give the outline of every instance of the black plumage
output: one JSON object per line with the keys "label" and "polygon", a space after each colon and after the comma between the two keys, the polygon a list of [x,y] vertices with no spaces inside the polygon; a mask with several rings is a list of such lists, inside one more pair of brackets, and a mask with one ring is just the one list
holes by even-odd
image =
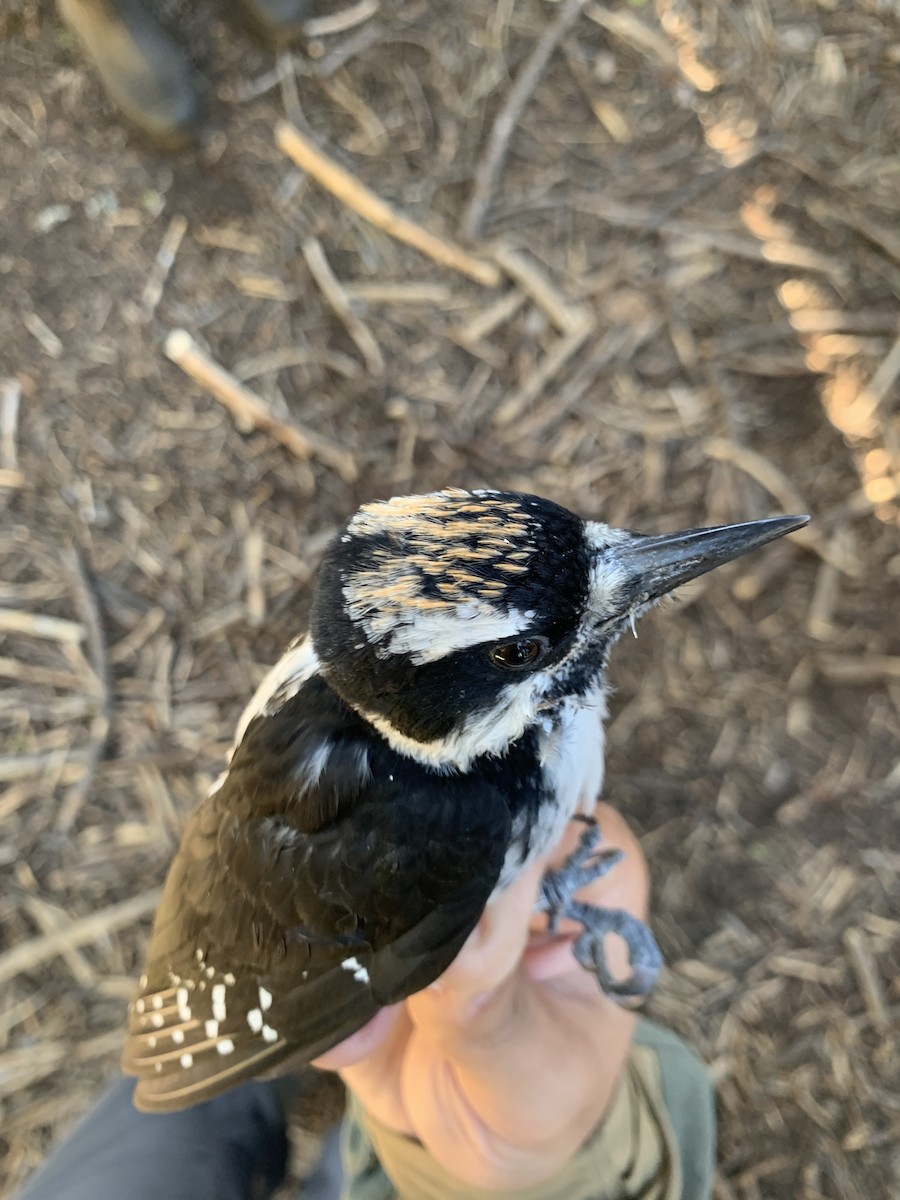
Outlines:
{"label": "black plumage", "polygon": [[[431,984],[452,962],[489,902],[534,856],[551,849],[576,811],[590,812],[600,791],[603,769],[604,670],[610,646],[627,626],[670,588],[806,522],[787,518],[651,538],[584,521],[549,501],[513,493],[455,490],[364,505],[326,551],[314,598],[311,635],[293,645],[261,685],[239,725],[230,764],[188,823],[164,887],[137,996],[131,1006],[122,1068],[138,1077],[135,1104],[152,1112],[185,1107],[295,1057],[311,1060],[357,1030],[381,1009]],[[543,905],[551,917],[575,911],[586,928],[576,952],[610,994],[633,995],[650,987],[660,960],[649,931],[627,915],[571,906],[574,889],[614,865],[583,842],[572,871],[556,872]],[[634,975],[622,986],[604,969],[603,940],[611,929],[626,938]]]}

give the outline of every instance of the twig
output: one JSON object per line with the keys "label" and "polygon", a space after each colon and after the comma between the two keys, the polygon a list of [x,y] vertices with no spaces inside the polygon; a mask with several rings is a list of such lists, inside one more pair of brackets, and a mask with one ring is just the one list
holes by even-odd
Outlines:
{"label": "twig", "polygon": [[535,263],[524,254],[506,244],[500,244],[493,249],[493,257],[498,264],[529,296],[561,333],[571,333],[582,327],[589,315],[584,305],[570,305]]}
{"label": "twig", "polygon": [[848,928],[845,933],[843,940],[869,1017],[876,1030],[883,1035],[890,1031],[892,1023],[885,1004],[882,986],[866,934],[860,928]]}
{"label": "twig", "polygon": [[92,942],[140,919],[153,910],[158,902],[161,888],[147,891],[68,924],[64,927],[19,945],[0,956],[0,984],[20,974],[34,969],[65,950]]}
{"label": "twig", "polygon": [[[23,906],[40,930],[41,934],[50,935],[67,927],[71,923],[64,912],[36,896],[26,896],[23,901]],[[76,948],[67,945],[60,952],[77,983],[83,987],[93,986],[96,982],[96,975],[81,952]]]}
{"label": "twig", "polygon": [[243,383],[264,374],[298,366],[322,366],[349,379],[357,379],[361,373],[359,361],[343,353],[323,349],[288,346],[244,359],[235,364],[233,372],[236,378]]}
{"label": "twig", "polygon": [[856,653],[847,656],[824,654],[818,656],[816,661],[819,668],[826,677],[837,682],[851,684],[880,684],[890,681],[900,682],[900,656],[894,656],[869,653],[863,654]]}
{"label": "twig", "polygon": [[310,272],[328,305],[343,324],[365,360],[369,372],[376,377],[382,375],[385,368],[384,359],[378,343],[368,327],[352,309],[350,301],[343,288],[331,269],[320,242],[314,237],[309,237],[303,242],[302,251]]}
{"label": "twig", "polygon": [[595,328],[595,322],[587,316],[581,324],[569,333],[559,337],[555,344],[546,354],[532,375],[511,395],[502,403],[495,416],[495,424],[499,427],[506,427],[523,414],[549,383],[565,366]]}
{"label": "twig", "polygon": [[295,124],[305,124],[305,120],[300,99],[297,83],[294,57],[289,50],[283,49],[277,55],[276,65],[283,107],[290,120]]}
{"label": "twig", "polygon": [[23,315],[22,320],[26,328],[35,338],[49,357],[57,359],[62,356],[64,347],[62,342],[56,334],[38,314],[32,311]]}
{"label": "twig", "polygon": [[302,429],[294,423],[277,418],[268,409],[260,397],[244,386],[197,345],[185,329],[175,329],[168,335],[164,348],[166,355],[228,409],[236,419],[271,434],[301,460],[314,456],[335,470],[347,483],[357,479],[357,468],[351,456],[318,434]]}
{"label": "twig", "polygon": [[584,10],[589,0],[565,0],[552,24],[546,29],[520,72],[495,120],[483,154],[476,168],[472,193],[461,220],[460,227],[463,236],[471,240],[478,237],[500,171],[507,155],[511,136],[556,47]]}
{"label": "twig", "polygon": [[381,22],[373,21],[356,29],[325,54],[321,42],[311,40],[307,48],[310,58],[314,60],[314,73],[321,78],[330,78],[353,58],[365,52],[373,47],[386,36],[386,29]]}
{"label": "twig", "polygon": [[315,146],[296,127],[283,120],[276,126],[276,142],[280,149],[335,197],[365,219],[391,236],[411,246],[432,259],[471,278],[487,287],[498,287],[501,278],[499,270],[492,264],[476,258],[458,246],[433,234],[396,211]]}
{"label": "twig", "polygon": [[521,291],[514,289],[505,293],[465,324],[455,329],[455,335],[463,345],[477,344],[514,316],[527,300]]}
{"label": "twig", "polygon": [[655,60],[655,64],[669,71],[677,70],[678,60],[675,48],[657,28],[640,20],[637,15],[625,9],[606,9],[597,4],[593,4],[587,9],[586,16],[614,37],[624,41],[630,48]]}
{"label": "twig", "polygon": [[344,285],[344,291],[351,302],[359,302],[363,304],[383,304],[436,305],[451,306],[454,298],[451,289],[445,285],[423,282],[399,283],[387,282],[359,282]]}
{"label": "twig", "polygon": [[66,556],[66,563],[73,581],[77,609],[86,633],[87,649],[99,696],[97,712],[91,724],[89,745],[83,773],[70,790],[57,816],[56,829],[64,835],[72,826],[92,786],[96,771],[107,747],[111,726],[113,703],[107,652],[101,617],[95,593],[81,554],[73,546]]}
{"label": "twig", "polygon": [[16,440],[22,390],[19,380],[15,378],[9,378],[0,383],[0,467],[11,473],[17,473],[18,464]]}
{"label": "twig", "polygon": [[379,0],[360,0],[360,2],[347,8],[305,22],[303,29],[304,36],[308,39],[320,38],[344,32],[361,24],[376,14],[380,8]]}
{"label": "twig", "polygon": [[188,227],[187,219],[181,215],[176,215],[172,218],[164,235],[144,288],[141,299],[142,314],[145,321],[149,321],[154,314],[162,296],[166,281],[174,265],[177,253]]}
{"label": "twig", "polygon": [[85,633],[83,626],[71,620],[0,607],[0,633],[19,633],[65,643],[76,643],[81,641]]}
{"label": "twig", "polygon": [[64,747],[50,751],[31,755],[17,754],[0,756],[0,782],[7,783],[29,778],[53,771],[58,781],[67,782],[70,778],[79,779],[85,768],[86,754],[81,751],[70,751]]}

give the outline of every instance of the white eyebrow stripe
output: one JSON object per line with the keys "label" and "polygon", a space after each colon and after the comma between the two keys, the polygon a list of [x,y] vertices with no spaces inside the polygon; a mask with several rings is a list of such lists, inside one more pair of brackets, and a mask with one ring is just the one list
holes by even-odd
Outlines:
{"label": "white eyebrow stripe", "polygon": [[344,593],[350,615],[360,623],[368,640],[375,645],[381,657],[391,654],[408,654],[413,662],[420,665],[438,660],[453,652],[483,643],[506,638],[514,639],[531,626],[536,616],[534,611],[496,605],[487,601],[475,599],[444,608],[422,609],[413,606],[373,610],[356,594],[352,583],[345,586]]}

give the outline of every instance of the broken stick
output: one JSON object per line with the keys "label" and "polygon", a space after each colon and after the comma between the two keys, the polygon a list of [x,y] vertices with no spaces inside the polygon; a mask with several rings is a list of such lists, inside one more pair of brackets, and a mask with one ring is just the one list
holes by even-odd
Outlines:
{"label": "broken stick", "polygon": [[497,287],[501,280],[501,273],[494,264],[478,259],[457,245],[435,235],[396,211],[306,138],[295,126],[286,121],[280,121],[276,128],[276,144],[301,170],[305,171],[343,203],[375,226],[441,264],[457,271],[488,287]]}
{"label": "broken stick", "polygon": [[315,457],[332,468],[347,482],[354,482],[358,473],[352,456],[318,434],[302,429],[293,422],[276,417],[261,398],[243,385],[200,347],[186,329],[174,329],[166,338],[164,349],[166,356],[225,406],[238,421],[271,434],[300,459]]}

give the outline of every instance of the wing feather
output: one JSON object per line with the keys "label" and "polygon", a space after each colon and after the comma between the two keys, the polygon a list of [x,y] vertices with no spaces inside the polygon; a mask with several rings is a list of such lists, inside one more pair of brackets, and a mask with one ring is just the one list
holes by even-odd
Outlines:
{"label": "wing feather", "polygon": [[[359,1029],[382,1008],[428,985],[449,965],[476,924],[499,876],[509,835],[509,809],[503,793],[473,776],[441,776],[394,753],[379,736],[338,709],[325,729],[328,703],[341,704],[308,683],[276,713],[260,715],[251,722],[226,776],[190,820],[169,873],[151,937],[147,969],[130,1011],[122,1069],[138,1077],[135,1104],[150,1112],[184,1108],[294,1058],[309,1061]],[[309,763],[324,742],[330,747],[326,762],[298,777],[296,763]]]}

